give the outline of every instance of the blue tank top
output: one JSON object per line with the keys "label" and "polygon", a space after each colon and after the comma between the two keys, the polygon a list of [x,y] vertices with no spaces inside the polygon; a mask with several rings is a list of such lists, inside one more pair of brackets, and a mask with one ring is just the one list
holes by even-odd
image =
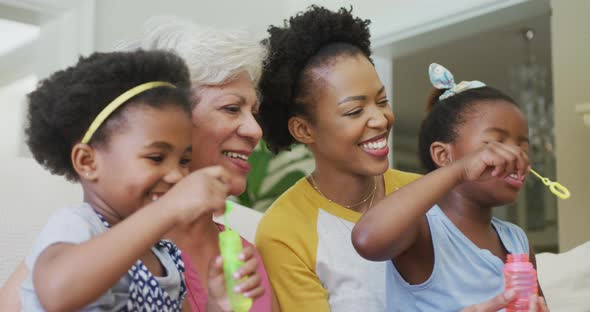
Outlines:
{"label": "blue tank top", "polygon": [[[393,279],[387,278],[387,311],[434,311],[458,311],[467,306],[485,301],[503,292],[504,288],[502,269],[504,264],[502,260],[494,255],[489,251],[478,247],[461,232],[443,212],[437,204],[426,213],[432,238],[435,258],[433,271],[428,280],[421,284],[411,285],[404,280],[390,260],[386,270],[389,277],[393,274]],[[500,220],[492,217],[492,224],[508,253],[529,253],[529,247],[528,240],[523,230],[514,224]]]}

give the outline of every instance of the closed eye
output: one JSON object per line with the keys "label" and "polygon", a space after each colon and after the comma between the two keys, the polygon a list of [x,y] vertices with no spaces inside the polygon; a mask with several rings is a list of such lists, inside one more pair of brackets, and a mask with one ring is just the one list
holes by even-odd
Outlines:
{"label": "closed eye", "polygon": [[151,156],[147,156],[146,158],[154,162],[155,163],[161,163],[164,159],[164,157],[160,155],[149,155]]}
{"label": "closed eye", "polygon": [[355,109],[346,113],[345,112],[345,116],[353,116],[360,115],[363,111],[363,109],[361,108],[357,108],[359,109]]}
{"label": "closed eye", "polygon": [[380,100],[376,103],[379,105],[384,106],[389,104],[389,102],[388,98],[385,98]]}
{"label": "closed eye", "polygon": [[501,139],[490,139],[483,142],[486,143],[486,144],[492,142],[504,143],[503,142],[504,140],[500,138]]}
{"label": "closed eye", "polygon": [[223,106],[222,109],[230,113],[235,114],[233,113],[238,113],[240,110],[240,106],[238,105],[226,105],[228,106]]}

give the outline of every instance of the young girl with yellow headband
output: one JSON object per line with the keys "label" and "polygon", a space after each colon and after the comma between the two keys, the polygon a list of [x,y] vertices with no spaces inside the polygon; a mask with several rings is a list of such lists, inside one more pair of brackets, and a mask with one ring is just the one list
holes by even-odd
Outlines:
{"label": "young girl with yellow headband", "polygon": [[[191,109],[188,93],[190,86],[188,71],[181,59],[169,53],[136,51],[128,53],[96,53],[79,61],[77,65],[55,73],[43,82],[29,96],[27,143],[36,160],[52,173],[64,176],[67,180],[79,182],[83,189],[83,203],[56,211],[38,237],[26,262],[30,273],[20,290],[23,309],[27,311],[70,311],[74,310],[111,311],[181,311],[186,290],[183,274],[184,268],[179,251],[172,242],[161,239],[173,228],[191,223],[211,212],[222,213],[228,190],[229,176],[222,167],[210,167],[188,174],[191,155],[191,144]],[[209,311],[220,310],[226,300],[220,257],[210,265]],[[244,283],[256,284],[255,267],[246,265],[242,275],[251,275]],[[246,263],[252,260],[251,255],[242,255]]]}

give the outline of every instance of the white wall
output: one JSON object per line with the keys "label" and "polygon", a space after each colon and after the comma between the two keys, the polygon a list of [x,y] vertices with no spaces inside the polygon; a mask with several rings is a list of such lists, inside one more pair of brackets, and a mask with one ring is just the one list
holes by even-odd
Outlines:
{"label": "white wall", "polygon": [[100,51],[107,51],[113,48],[114,44],[133,38],[141,33],[143,23],[149,17],[155,15],[173,15],[192,20],[199,24],[217,27],[243,27],[264,35],[269,24],[280,24],[286,16],[287,9],[286,4],[283,0],[261,0],[251,1],[229,0],[175,0],[171,1],[119,0],[101,0],[96,2],[96,48]]}
{"label": "white wall", "polygon": [[264,35],[268,25],[282,25],[283,20],[313,4],[321,5],[331,9],[354,6],[353,13],[360,17],[372,20],[371,29],[374,47],[402,38],[399,35],[406,36],[423,32],[468,18],[480,15],[527,1],[528,0],[456,0],[444,2],[437,0],[321,0],[258,0],[254,1],[224,0],[209,1],[201,0],[143,1],[139,0],[96,0],[96,49],[102,51],[109,50],[116,43],[138,34],[145,19],[153,15],[174,15],[192,20],[201,24],[219,27],[247,27]]}
{"label": "white wall", "polygon": [[62,177],[53,176],[43,169],[31,157],[10,157],[0,156],[0,161],[2,165],[0,184],[2,203],[0,207],[0,254],[0,287],[8,276],[27,254],[34,239],[54,209],[69,204],[82,201],[81,190],[78,185],[66,182]]}
{"label": "white wall", "polygon": [[590,67],[590,26],[586,15],[590,10],[590,2],[586,0],[572,0],[568,1],[552,0],[552,43],[555,113],[555,131],[557,155],[557,173],[558,181],[567,186],[572,193],[572,197],[568,200],[562,200],[558,202],[559,242],[561,251],[568,250],[590,239],[590,228],[588,224],[590,220],[590,189],[588,160],[590,155],[590,128],[584,126],[581,116],[575,112],[575,105],[590,102],[590,95],[587,88],[590,83],[590,77],[587,72]]}
{"label": "white wall", "polygon": [[451,1],[429,0],[328,0],[321,1],[304,0],[287,0],[289,15],[302,10],[314,3],[333,9],[344,7],[348,8],[352,5],[354,14],[362,18],[371,19],[372,46],[379,46],[440,27],[457,22],[461,20],[487,13],[519,3],[527,0],[455,0]]}
{"label": "white wall", "polygon": [[9,158],[13,158],[20,154],[20,148],[22,145],[23,137],[22,126],[24,115],[26,101],[25,94],[33,90],[36,84],[37,80],[35,76],[31,75],[1,86],[0,87],[0,98],[3,104],[3,114],[0,114],[0,123],[4,129],[4,133],[11,134],[0,140],[0,155]]}

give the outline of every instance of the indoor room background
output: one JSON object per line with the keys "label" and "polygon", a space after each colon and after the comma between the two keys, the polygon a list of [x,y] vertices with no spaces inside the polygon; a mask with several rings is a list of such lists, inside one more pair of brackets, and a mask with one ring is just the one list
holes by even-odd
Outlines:
{"label": "indoor room background", "polygon": [[[353,1],[259,0],[250,1],[228,0],[209,1],[199,0],[169,1],[111,0],[0,0],[0,117],[1,204],[0,217],[0,286],[27,253],[34,238],[54,209],[81,200],[81,190],[75,185],[50,175],[34,162],[24,143],[23,134],[26,107],[25,95],[33,89],[38,81],[54,71],[74,63],[80,55],[87,55],[95,51],[110,51],[119,43],[135,38],[141,34],[143,22],[152,15],[173,15],[192,20],[199,24],[217,27],[244,27],[264,37],[268,24],[279,25],[288,17],[312,4],[320,4],[332,9],[352,6],[356,15],[372,20],[371,28],[375,65],[390,98],[396,119],[392,136],[392,166],[404,170],[423,172],[417,157],[417,133],[430,87],[426,68],[433,61],[448,67],[458,80],[479,80],[505,91],[517,100],[529,118],[531,142],[531,159],[533,166],[545,175],[566,185],[573,195],[568,201],[558,201],[539,183],[530,180],[517,204],[496,209],[496,215],[523,226],[538,251],[566,251],[590,239],[590,183],[586,180],[590,173],[586,163],[590,150],[590,96],[586,89],[590,82],[590,26],[585,13],[590,11],[590,2],[583,0],[457,0],[444,2],[433,0],[357,0]],[[271,190],[288,171],[299,170],[305,174],[312,170],[313,163],[302,148],[281,156],[269,163],[269,176],[261,182],[263,190]],[[252,203],[257,210],[264,210],[271,200],[267,199]]]}

